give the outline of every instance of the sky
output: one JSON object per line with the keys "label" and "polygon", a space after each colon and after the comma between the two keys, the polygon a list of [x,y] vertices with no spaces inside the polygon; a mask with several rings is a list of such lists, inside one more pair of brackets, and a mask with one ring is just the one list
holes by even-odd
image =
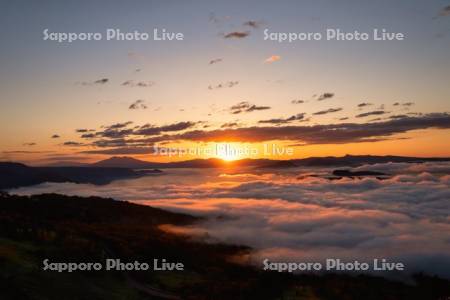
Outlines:
{"label": "sky", "polygon": [[[60,161],[90,162],[116,155],[125,155],[151,161],[164,161],[214,157],[229,159],[262,157],[280,159],[314,156],[356,154],[430,156],[450,156],[450,51],[450,1],[349,1],[128,1],[19,1],[1,1],[0,8],[0,128],[0,160],[21,161],[32,164],[44,164]],[[60,43],[43,39],[43,29],[53,32],[105,32],[108,28],[152,33],[154,28],[183,33],[183,41],[79,41]],[[290,43],[264,40],[264,30],[271,32],[323,32],[328,28],[371,33],[374,28],[405,34],[403,41],[294,41]],[[172,157],[155,153],[155,146],[166,149],[214,149],[229,144],[234,153],[191,154]],[[268,156],[263,149],[270,146],[281,150]]]}

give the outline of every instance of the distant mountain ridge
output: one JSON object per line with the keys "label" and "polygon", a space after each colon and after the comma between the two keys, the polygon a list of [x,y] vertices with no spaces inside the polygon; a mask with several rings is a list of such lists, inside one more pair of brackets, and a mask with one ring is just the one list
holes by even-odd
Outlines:
{"label": "distant mountain ridge", "polygon": [[116,156],[94,163],[88,166],[101,168],[105,167],[143,169],[150,169],[155,168],[159,169],[166,168],[211,168],[231,166],[240,167],[277,168],[305,167],[342,166],[356,167],[365,164],[370,164],[394,162],[416,163],[434,161],[450,161],[450,158],[427,158],[413,157],[395,156],[349,155],[341,157],[336,157],[332,156],[326,157],[312,157],[303,159],[281,160],[259,159],[244,159],[232,161],[224,161],[218,158],[198,159],[184,161],[163,163],[157,162],[149,162],[129,157],[120,157]]}
{"label": "distant mountain ridge", "polygon": [[48,182],[69,182],[78,183],[105,184],[109,183],[113,180],[138,177],[150,173],[159,173],[159,170],[150,170],[143,172],[136,171],[128,168],[75,167],[31,167],[20,163],[8,162],[0,162],[0,190],[24,186],[28,186]]}
{"label": "distant mountain ridge", "polygon": [[151,174],[157,174],[162,173],[159,169],[172,168],[194,168],[243,167],[279,169],[302,167],[355,167],[366,164],[386,163],[391,162],[418,163],[434,161],[450,161],[450,158],[428,158],[393,156],[377,156],[365,155],[357,156],[348,155],[341,157],[314,157],[302,159],[284,160],[254,159],[245,159],[233,161],[225,161],[216,158],[204,159],[197,159],[184,161],[163,163],[142,161],[131,157],[114,157],[91,164],[79,166],[63,166],[31,167],[20,163],[10,162],[0,162],[0,190],[49,182],[66,182],[100,184],[106,184],[118,179],[133,178]]}

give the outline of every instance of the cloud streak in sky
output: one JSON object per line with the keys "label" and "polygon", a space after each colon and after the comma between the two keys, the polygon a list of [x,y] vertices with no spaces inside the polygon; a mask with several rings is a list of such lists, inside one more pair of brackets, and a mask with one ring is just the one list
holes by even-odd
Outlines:
{"label": "cloud streak in sky", "polygon": [[328,99],[330,99],[334,97],[334,93],[326,92],[328,93],[324,93],[320,95],[317,99],[317,101],[322,101]]}
{"label": "cloud streak in sky", "polygon": [[228,81],[228,82],[216,84],[217,85],[209,85],[208,88],[210,90],[212,90],[224,88],[231,88],[239,84],[239,81]]}
{"label": "cloud streak in sky", "polygon": [[147,105],[146,105],[144,100],[139,99],[132,103],[129,107],[129,109],[133,110],[142,109],[147,109]]}
{"label": "cloud streak in sky", "polygon": [[83,86],[101,85],[103,85],[109,82],[109,79],[107,78],[103,78],[93,81],[84,81],[80,83]]}
{"label": "cloud streak in sky", "polygon": [[271,56],[264,61],[266,63],[271,63],[281,60],[281,56],[277,55],[273,55]]}
{"label": "cloud streak in sky", "polygon": [[369,116],[380,115],[386,114],[387,112],[382,110],[378,110],[376,111],[372,111],[364,113],[359,114],[355,116],[357,118],[361,118]]}
{"label": "cloud streak in sky", "polygon": [[313,113],[313,115],[323,115],[331,113],[338,112],[344,110],[341,108],[332,108],[328,109],[320,111]]}
{"label": "cloud streak in sky", "polygon": [[275,118],[266,120],[262,120],[258,121],[258,123],[263,124],[284,124],[296,121],[305,121],[309,120],[305,118],[305,113],[300,113],[298,114],[297,114],[287,118]]}
{"label": "cloud streak in sky", "polygon": [[226,39],[235,38],[240,39],[244,38],[250,35],[250,32],[248,31],[235,31],[225,34],[224,37]]}
{"label": "cloud streak in sky", "polygon": [[238,114],[243,113],[256,111],[263,110],[267,110],[271,108],[272,107],[266,106],[258,106],[245,101],[232,106],[229,110],[231,114]]}

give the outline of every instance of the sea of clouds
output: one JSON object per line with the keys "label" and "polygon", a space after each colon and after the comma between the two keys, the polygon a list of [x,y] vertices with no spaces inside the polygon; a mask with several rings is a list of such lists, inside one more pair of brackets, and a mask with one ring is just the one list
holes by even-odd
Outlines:
{"label": "sea of clouds", "polygon": [[393,163],[366,165],[354,169],[386,172],[392,176],[388,179],[363,178],[332,180],[325,178],[333,169],[321,168],[278,170],[263,170],[191,169],[165,170],[164,175],[117,181],[105,186],[67,183],[47,183],[36,186],[17,189],[10,192],[20,194],[30,194],[50,192],[84,196],[94,195],[137,202],[176,211],[209,217],[206,221],[187,228],[172,228],[178,231],[196,235],[210,240],[249,245],[257,249],[250,259],[259,264],[263,258],[269,258],[273,261],[293,261],[297,262],[322,261],[327,258],[338,258],[348,261],[366,261],[375,258],[384,258],[405,264],[407,273],[423,271],[450,278],[450,163],[434,162],[421,164]]}

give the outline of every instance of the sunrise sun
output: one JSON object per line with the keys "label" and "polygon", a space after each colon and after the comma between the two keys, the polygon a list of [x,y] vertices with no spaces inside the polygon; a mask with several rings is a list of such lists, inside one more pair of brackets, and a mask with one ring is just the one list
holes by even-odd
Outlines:
{"label": "sunrise sun", "polygon": [[220,143],[215,146],[216,150],[216,157],[226,161],[231,161],[243,158],[243,150],[239,143]]}

